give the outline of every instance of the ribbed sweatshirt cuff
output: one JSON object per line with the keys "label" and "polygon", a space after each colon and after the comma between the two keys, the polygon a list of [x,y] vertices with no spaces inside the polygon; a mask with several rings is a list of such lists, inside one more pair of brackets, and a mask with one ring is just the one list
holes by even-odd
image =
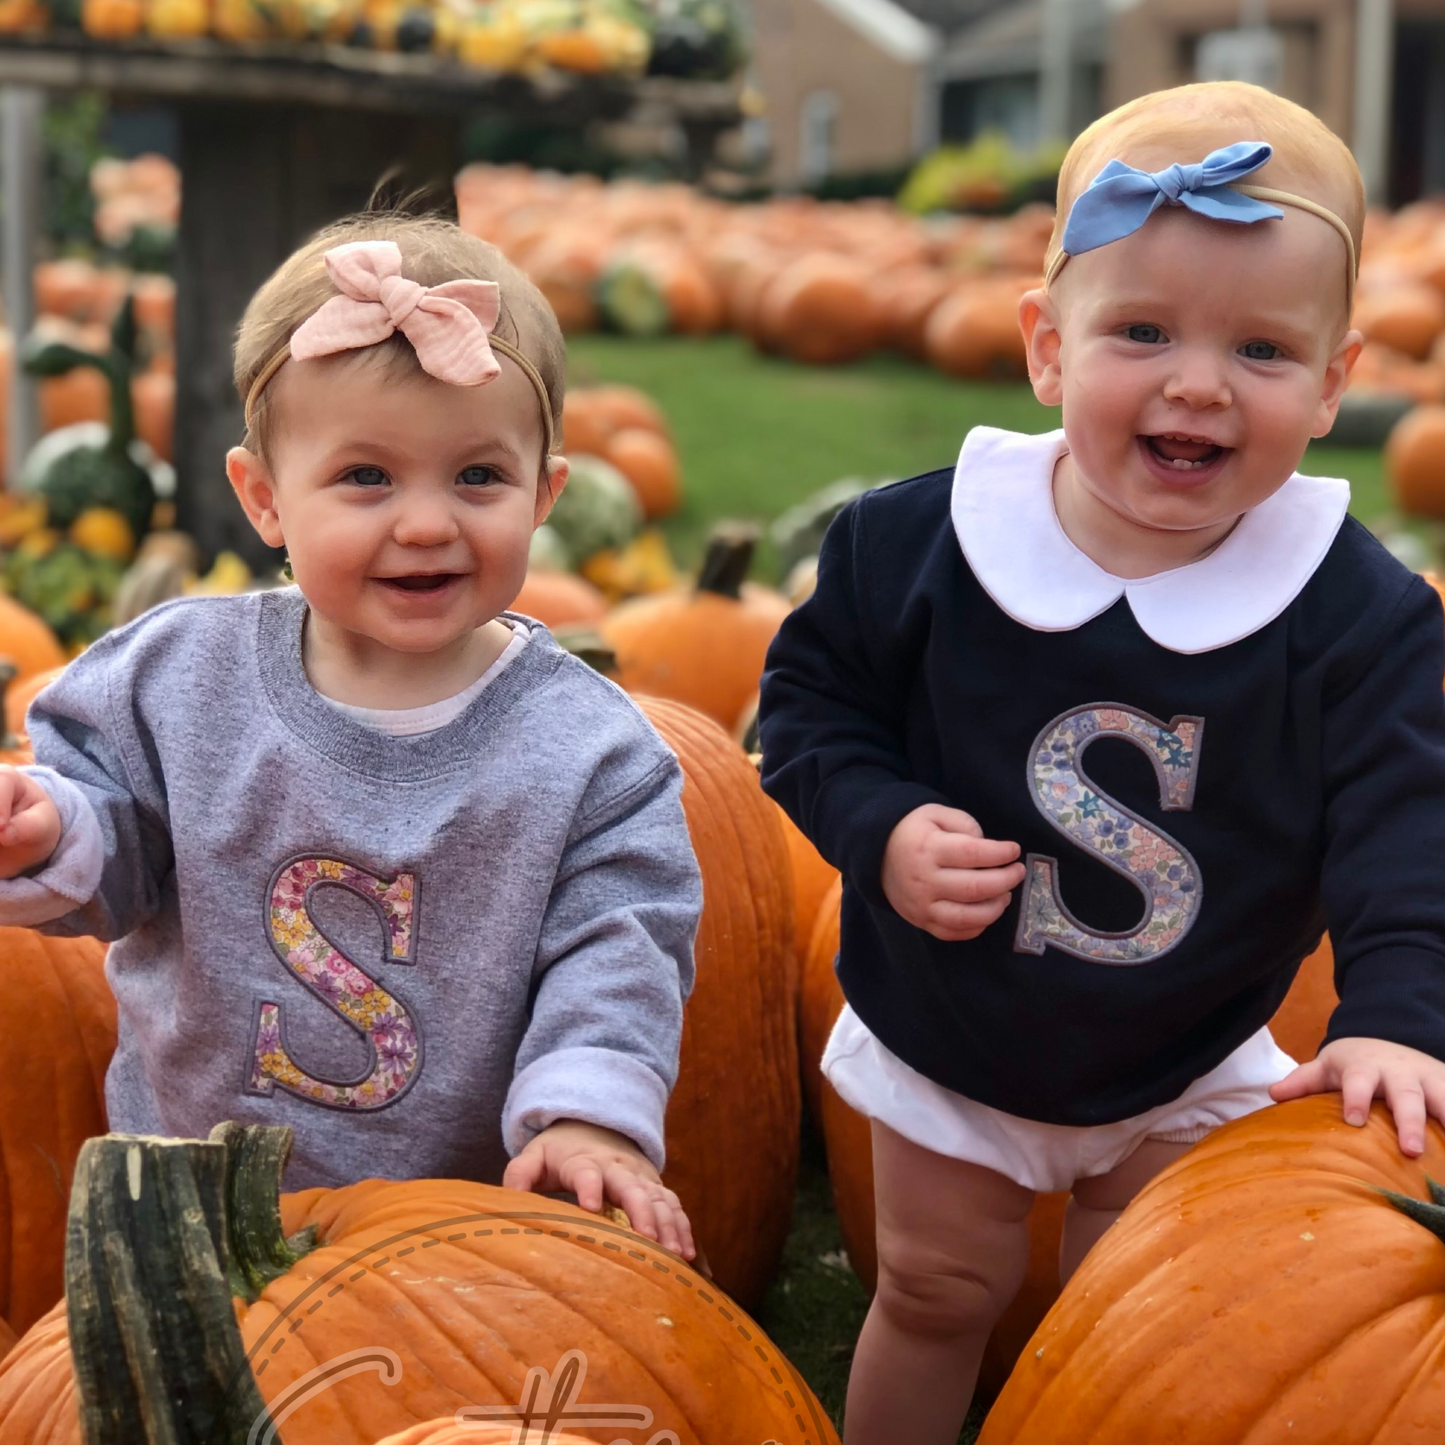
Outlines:
{"label": "ribbed sweatshirt cuff", "polygon": [[104,864],[104,845],[100,825],[92,805],[79,788],[53,770],[39,765],[25,765],[19,770],[32,777],[49,794],[59,814],[62,830],[60,840],[47,862],[36,871],[0,881],[0,925],[35,927],[57,919],[89,901],[99,886]]}
{"label": "ribbed sweatshirt cuff", "polygon": [[648,1065],[625,1053],[602,1047],[576,1047],[556,1050],[533,1061],[513,1079],[502,1113],[503,1140],[509,1155],[515,1156],[535,1135],[559,1119],[576,1119],[614,1130],[630,1138],[660,1173],[665,1161],[663,1121],[669,1091],[660,1076]]}
{"label": "ribbed sweatshirt cuff", "polygon": [[830,833],[843,840],[844,846],[838,850],[842,872],[868,903],[879,908],[892,908],[882,887],[881,871],[888,840],[899,822],[915,809],[928,804],[952,806],[948,798],[934,789],[909,781],[891,781],[880,785],[873,779],[852,779],[844,772],[825,785],[815,804],[814,818],[820,820],[819,846],[825,857],[830,856]]}

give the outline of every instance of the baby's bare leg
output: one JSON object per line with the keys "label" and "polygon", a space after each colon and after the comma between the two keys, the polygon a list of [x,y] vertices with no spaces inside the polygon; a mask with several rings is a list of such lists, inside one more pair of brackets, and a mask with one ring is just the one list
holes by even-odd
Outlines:
{"label": "baby's bare leg", "polygon": [[1060,1281],[1065,1284],[1089,1250],[1145,1184],[1190,1148],[1189,1144],[1146,1138],[1109,1173],[1077,1180],[1066,1208],[1060,1248]]}
{"label": "baby's bare leg", "polygon": [[1019,1289],[1027,1271],[1029,1240],[1026,1218],[1034,1193],[993,1171],[933,1153],[914,1144],[875,1120],[872,1125],[878,1256],[878,1287],[855,1351],[847,1390],[844,1445],[954,1445],[971,1400],[982,1353],[994,1323]]}

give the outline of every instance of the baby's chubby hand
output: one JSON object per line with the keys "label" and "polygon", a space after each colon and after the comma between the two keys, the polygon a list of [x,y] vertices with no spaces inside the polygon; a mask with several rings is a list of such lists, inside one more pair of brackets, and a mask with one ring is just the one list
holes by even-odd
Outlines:
{"label": "baby's chubby hand", "polygon": [[508,1164],[502,1182],[505,1187],[542,1192],[571,1190],[583,1209],[600,1212],[606,1199],[624,1210],[634,1230],[690,1261],[696,1254],[691,1227],[676,1194],[662,1184],[655,1168],[629,1138],[610,1129],[576,1120],[560,1120],[536,1134]]}
{"label": "baby's chubby hand", "polygon": [[59,842],[62,830],[58,810],[47,792],[30,776],[9,765],[0,765],[0,879],[9,879],[49,859]]}
{"label": "baby's chubby hand", "polygon": [[1302,1065],[1269,1088],[1275,1102],[1340,1089],[1345,1122],[1363,1127],[1375,1097],[1383,1097],[1394,1118],[1401,1150],[1411,1157],[1422,1154],[1427,1117],[1432,1114],[1445,1124],[1445,1063],[1409,1047],[1373,1038],[1347,1037],[1329,1042],[1312,1061]]}
{"label": "baby's chubby hand", "polygon": [[906,920],[943,941],[969,940],[979,935],[1001,916],[1025,874],[1018,843],[985,839],[978,823],[965,811],[928,803],[907,814],[895,827],[886,845],[881,876],[882,889],[895,910]]}

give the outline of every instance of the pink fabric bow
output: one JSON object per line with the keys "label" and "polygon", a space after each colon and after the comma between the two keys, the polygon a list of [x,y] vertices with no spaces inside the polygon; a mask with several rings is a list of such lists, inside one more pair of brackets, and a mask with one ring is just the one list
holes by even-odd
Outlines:
{"label": "pink fabric bow", "polygon": [[356,241],[332,248],[324,254],[325,266],[341,294],[327,301],[293,333],[289,354],[299,361],[378,344],[399,329],[414,347],[419,364],[428,374],[452,385],[469,386],[486,383],[500,371],[487,337],[499,317],[499,288],[495,282],[465,279],[427,288],[401,275],[402,254],[394,241]]}

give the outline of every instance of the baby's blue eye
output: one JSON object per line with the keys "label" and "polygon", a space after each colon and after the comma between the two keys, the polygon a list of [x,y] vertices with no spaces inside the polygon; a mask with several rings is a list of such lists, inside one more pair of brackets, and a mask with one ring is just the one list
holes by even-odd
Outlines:
{"label": "baby's blue eye", "polygon": [[348,479],[363,487],[371,487],[385,484],[388,479],[383,469],[371,466],[361,466],[352,469],[347,475]]}
{"label": "baby's blue eye", "polygon": [[1157,344],[1163,340],[1163,335],[1159,327],[1147,324],[1137,324],[1129,327],[1127,331],[1128,340],[1148,344]]}
{"label": "baby's blue eye", "polygon": [[1275,344],[1262,341],[1251,341],[1240,348],[1241,354],[1247,359],[1255,361],[1269,361],[1277,358],[1280,354],[1279,349]]}
{"label": "baby's blue eye", "polygon": [[458,475],[458,481],[470,486],[487,486],[498,480],[496,469],[490,466],[477,465],[464,468]]}

